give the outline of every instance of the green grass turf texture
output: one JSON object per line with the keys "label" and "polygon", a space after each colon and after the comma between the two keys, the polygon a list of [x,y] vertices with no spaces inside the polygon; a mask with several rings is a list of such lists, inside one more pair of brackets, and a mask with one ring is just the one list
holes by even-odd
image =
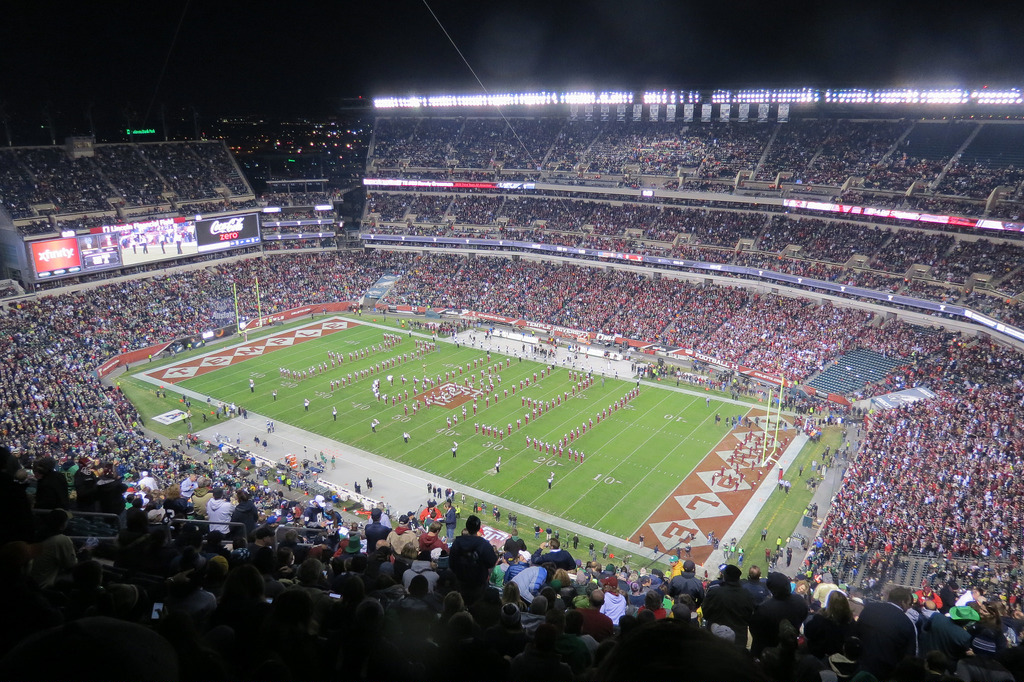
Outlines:
{"label": "green grass turf texture", "polygon": [[[763,568],[765,547],[774,550],[778,536],[782,538],[784,547],[803,517],[805,511],[816,491],[805,483],[810,474],[811,460],[822,461],[822,454],[828,445],[834,453],[842,446],[842,426],[832,426],[823,428],[822,438],[817,441],[808,441],[789,468],[791,473],[787,476],[794,484],[789,494],[775,489],[739,543],[747,552],[746,565],[755,564]],[[811,540],[816,533],[817,529],[802,527],[797,531]],[[760,535],[763,528],[768,528],[767,541],[761,542]],[[795,474],[800,466],[804,467],[805,475],[800,477]],[[818,515],[824,515],[826,510],[821,508]],[[786,571],[791,571],[798,567],[794,566]]]}
{"label": "green grass turf texture", "polygon": [[[534,384],[532,378],[544,365],[514,358],[510,367],[501,369],[500,395],[507,387],[511,396],[485,408],[481,397],[475,419],[469,402],[467,419],[463,422],[460,410],[433,405],[412,416],[411,376],[432,375],[457,370],[474,360],[486,358],[484,351],[443,343],[424,359],[404,363],[330,393],[329,381],[414,349],[413,340],[404,335],[399,345],[299,382],[295,388],[279,376],[279,367],[298,370],[328,360],[327,350],[345,353],[380,343],[384,332],[379,328],[359,326],[254,358],[187,380],[179,385],[295,426],[545,512],[623,538],[629,538],[728,430],[724,417],[746,410],[698,396],[644,386],[630,405],[597,424],[596,413],[625,395],[636,383],[597,377],[594,386],[517,430],[514,423],[525,414],[519,395],[546,401],[572,388],[568,370],[558,366],[550,376]],[[592,417],[596,424],[570,446],[587,454],[583,463],[541,454],[526,444],[526,436],[552,442]],[[373,378],[381,378],[382,392],[388,393],[387,374],[409,378],[410,414],[406,419],[402,403],[393,407],[377,401],[370,390]],[[505,426],[513,422],[513,435],[500,440],[474,433],[474,422]],[[448,430],[445,417],[459,415],[459,425]],[[531,386],[520,393],[518,380],[531,378]],[[451,457],[452,441],[459,441],[458,458]],[[501,474],[493,473],[498,455],[502,458]],[[374,434],[369,427],[373,417],[381,421]],[[494,352],[491,360],[504,363],[506,356]],[[249,377],[256,380],[256,393],[249,393]],[[546,484],[551,471],[556,475],[551,491]],[[332,420],[332,407],[339,409],[338,422]],[[409,431],[410,444],[403,443],[402,432]],[[720,413],[724,421],[715,425],[715,413]],[[311,400],[309,411],[304,411],[303,400]]]}

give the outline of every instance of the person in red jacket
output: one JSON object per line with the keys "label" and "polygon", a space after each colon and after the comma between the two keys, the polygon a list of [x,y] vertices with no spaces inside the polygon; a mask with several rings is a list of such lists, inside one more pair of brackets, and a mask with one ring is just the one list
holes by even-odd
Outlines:
{"label": "person in red jacket", "polygon": [[599,642],[614,636],[614,626],[611,619],[600,611],[604,601],[604,591],[598,588],[590,592],[589,597],[590,606],[586,608],[578,608],[577,610],[583,618],[582,634],[589,635]]}
{"label": "person in red jacket", "polygon": [[430,523],[426,533],[422,534],[419,538],[418,543],[419,552],[429,552],[435,548],[443,549],[447,553],[449,548],[445,541],[438,535],[441,529],[441,524],[437,520]]}
{"label": "person in red jacket", "polygon": [[927,600],[934,602],[936,610],[942,610],[943,602],[940,597],[939,594],[934,591],[927,579],[922,581],[922,588],[914,593],[918,604],[923,606]]}

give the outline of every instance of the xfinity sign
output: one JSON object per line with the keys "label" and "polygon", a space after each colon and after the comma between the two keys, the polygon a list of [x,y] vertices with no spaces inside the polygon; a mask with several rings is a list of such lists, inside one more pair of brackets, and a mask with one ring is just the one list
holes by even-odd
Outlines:
{"label": "xfinity sign", "polygon": [[45,262],[58,259],[71,259],[75,254],[75,250],[72,248],[62,248],[58,250],[43,250],[37,253],[38,260]]}
{"label": "xfinity sign", "polygon": [[199,253],[226,249],[239,248],[260,243],[259,219],[257,212],[248,214],[207,219],[196,221],[196,234]]}

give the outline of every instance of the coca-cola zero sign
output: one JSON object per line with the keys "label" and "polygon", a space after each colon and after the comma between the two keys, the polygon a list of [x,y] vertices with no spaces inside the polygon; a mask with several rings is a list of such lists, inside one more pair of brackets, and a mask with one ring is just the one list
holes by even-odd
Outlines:
{"label": "coca-cola zero sign", "polygon": [[252,213],[241,215],[220,217],[196,221],[196,231],[199,253],[210,251],[241,247],[256,244],[260,242],[259,221],[258,214]]}

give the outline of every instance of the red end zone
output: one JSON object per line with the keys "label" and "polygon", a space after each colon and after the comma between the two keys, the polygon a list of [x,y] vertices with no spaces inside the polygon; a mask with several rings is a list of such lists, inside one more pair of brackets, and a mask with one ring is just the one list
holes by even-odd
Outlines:
{"label": "red end zone", "polygon": [[321,321],[227,349],[191,359],[146,373],[149,376],[162,382],[173,384],[268,353],[351,328],[359,325],[351,321],[334,318],[326,318]]}
{"label": "red end zone", "polygon": [[[708,532],[712,530],[721,541],[729,540],[723,537],[759,487],[777,485],[776,460],[798,433],[790,417],[782,415],[789,428],[778,432],[777,454],[763,468],[759,467],[761,453],[766,449],[757,443],[756,438],[769,438],[767,450],[771,451],[775,430],[766,433],[763,427],[740,428],[731,430],[693,470],[630,538],[635,540],[637,534],[644,534],[646,546],[652,547],[655,541],[663,551],[674,554],[676,548],[688,543],[692,546],[691,558],[700,565],[706,561],[713,549],[708,540]],[[746,414],[750,417],[765,417],[764,409],[753,409]]]}

